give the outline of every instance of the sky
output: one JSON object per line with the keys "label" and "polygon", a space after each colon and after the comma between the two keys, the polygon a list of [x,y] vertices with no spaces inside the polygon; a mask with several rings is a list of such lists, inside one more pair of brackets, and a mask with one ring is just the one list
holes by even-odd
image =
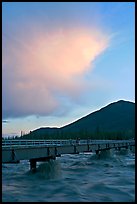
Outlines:
{"label": "sky", "polygon": [[135,102],[135,2],[42,2],[3,2],[2,5],[2,135],[7,136],[20,135],[22,130],[24,134],[41,127],[61,127],[95,111],[115,101],[124,100]]}

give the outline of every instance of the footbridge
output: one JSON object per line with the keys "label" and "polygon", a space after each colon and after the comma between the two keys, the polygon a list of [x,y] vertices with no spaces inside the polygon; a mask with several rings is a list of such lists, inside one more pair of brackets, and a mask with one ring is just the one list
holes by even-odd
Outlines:
{"label": "footbridge", "polygon": [[6,139],[2,140],[2,141],[2,163],[19,163],[21,159],[22,160],[29,160],[30,164],[30,169],[35,171],[36,167],[36,162],[41,161],[48,161],[51,159],[56,159],[56,157],[60,156],[63,154],[77,154],[83,152],[94,152],[99,155],[101,151],[112,149],[131,148],[136,145],[134,140],[89,140],[91,139],[83,140],[20,140],[10,140]]}

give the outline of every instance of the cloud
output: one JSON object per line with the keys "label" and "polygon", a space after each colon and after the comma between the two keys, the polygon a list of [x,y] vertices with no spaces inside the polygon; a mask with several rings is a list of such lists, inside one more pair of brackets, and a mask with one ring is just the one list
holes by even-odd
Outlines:
{"label": "cloud", "polygon": [[3,67],[2,84],[3,82],[2,92],[3,118],[18,117],[22,117],[30,115],[41,115],[41,116],[53,114],[53,115],[62,110],[67,108],[67,104],[64,103],[65,99],[69,100],[70,102],[75,103],[78,96],[80,96],[87,87],[83,76],[88,70],[93,68],[93,62],[100,54],[106,50],[109,45],[109,37],[97,29],[88,29],[84,27],[70,27],[68,28],[58,27],[48,30],[44,28],[39,30],[35,29],[30,29],[28,34],[26,35],[20,33],[16,36],[3,36]]}

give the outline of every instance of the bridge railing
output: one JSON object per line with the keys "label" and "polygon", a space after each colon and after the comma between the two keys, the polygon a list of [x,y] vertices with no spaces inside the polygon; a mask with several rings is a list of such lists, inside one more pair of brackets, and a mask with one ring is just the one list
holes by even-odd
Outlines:
{"label": "bridge railing", "polygon": [[69,141],[67,140],[3,140],[2,143],[2,147],[11,147],[15,146],[13,147],[18,146],[37,146],[42,145],[40,146],[45,145],[49,145],[47,146],[52,145],[62,145],[69,144]]}
{"label": "bridge railing", "polygon": [[55,146],[53,145],[58,146],[71,145],[84,144],[97,144],[110,143],[108,144],[112,143],[116,143],[133,142],[130,140],[93,140],[89,139],[85,140],[74,140],[70,139],[66,140],[18,140],[14,139],[10,140],[4,139],[6,140],[2,140],[2,147],[4,148],[9,147],[7,148],[12,147],[18,147],[22,146],[26,147],[35,146]]}

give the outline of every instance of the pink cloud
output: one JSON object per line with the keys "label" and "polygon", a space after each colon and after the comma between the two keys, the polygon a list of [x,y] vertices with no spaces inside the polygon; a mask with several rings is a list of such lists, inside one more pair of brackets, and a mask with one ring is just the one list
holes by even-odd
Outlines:
{"label": "pink cloud", "polygon": [[55,112],[62,106],[64,106],[59,95],[70,98],[70,100],[75,100],[75,97],[80,94],[87,87],[82,77],[87,70],[93,68],[92,64],[98,55],[105,51],[109,44],[109,38],[97,29],[91,30],[84,28],[79,28],[59,29],[55,28],[54,30],[45,31],[44,29],[40,31],[34,30],[26,36],[20,35],[21,38],[14,41],[5,41],[3,51],[3,99],[4,111],[3,115],[7,117],[18,116],[25,116],[34,114],[39,115],[47,115]]}

